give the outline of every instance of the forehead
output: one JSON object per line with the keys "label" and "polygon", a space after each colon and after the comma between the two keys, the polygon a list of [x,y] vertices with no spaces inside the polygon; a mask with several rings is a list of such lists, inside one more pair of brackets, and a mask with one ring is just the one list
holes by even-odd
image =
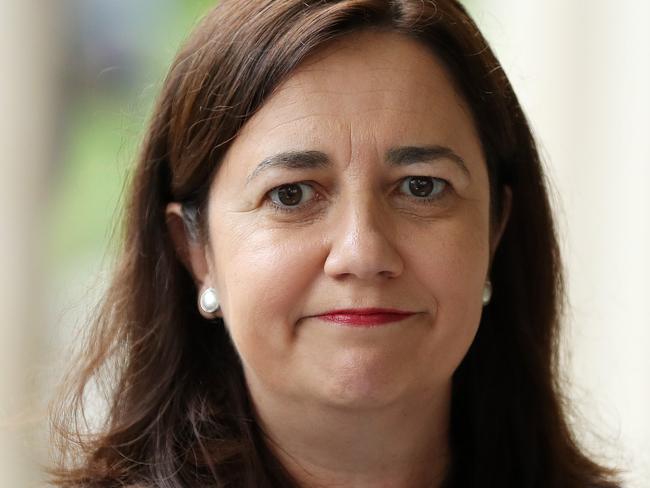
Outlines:
{"label": "forehead", "polygon": [[230,156],[246,153],[248,164],[237,164],[243,170],[273,152],[292,150],[318,149],[344,159],[362,155],[364,151],[383,152],[394,145],[443,144],[462,149],[467,159],[481,158],[480,150],[469,109],[457,90],[443,65],[426,45],[399,34],[370,31],[351,35],[333,42],[326,48],[307,58],[275,92],[245,125],[229,150]]}

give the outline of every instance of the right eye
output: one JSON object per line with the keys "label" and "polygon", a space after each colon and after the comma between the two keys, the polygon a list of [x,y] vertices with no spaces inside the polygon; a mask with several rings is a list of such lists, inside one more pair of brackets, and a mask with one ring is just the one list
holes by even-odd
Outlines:
{"label": "right eye", "polygon": [[311,185],[304,183],[292,183],[283,185],[273,188],[268,194],[271,206],[276,210],[286,212],[292,212],[297,211],[309,204],[307,203],[302,203],[306,197],[308,201],[313,199],[315,193]]}

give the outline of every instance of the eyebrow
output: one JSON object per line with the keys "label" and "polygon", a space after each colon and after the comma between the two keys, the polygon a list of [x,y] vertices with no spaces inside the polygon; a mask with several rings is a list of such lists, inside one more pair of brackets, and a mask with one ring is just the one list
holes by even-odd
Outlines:
{"label": "eyebrow", "polygon": [[[457,165],[467,177],[471,176],[464,160],[449,147],[436,145],[428,146],[404,146],[389,149],[385,155],[385,161],[390,166],[404,166],[426,162],[432,162],[444,159],[449,160]],[[289,169],[313,169],[330,167],[331,163],[326,154],[320,151],[287,151],[265,158],[247,178],[247,185],[261,173],[274,167],[279,167]]]}

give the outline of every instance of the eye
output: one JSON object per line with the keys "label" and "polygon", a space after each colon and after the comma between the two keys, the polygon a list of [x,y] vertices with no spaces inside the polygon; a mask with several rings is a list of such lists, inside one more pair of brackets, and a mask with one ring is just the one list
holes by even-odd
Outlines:
{"label": "eye", "polygon": [[268,194],[272,205],[275,209],[283,211],[293,211],[305,205],[300,203],[306,199],[309,200],[313,198],[315,192],[311,186],[305,183],[293,183],[289,184],[285,184],[272,189]]}
{"label": "eye", "polygon": [[405,194],[418,200],[427,201],[435,200],[442,197],[449,185],[447,181],[439,178],[419,176],[412,176],[404,179],[400,185],[400,188]]}

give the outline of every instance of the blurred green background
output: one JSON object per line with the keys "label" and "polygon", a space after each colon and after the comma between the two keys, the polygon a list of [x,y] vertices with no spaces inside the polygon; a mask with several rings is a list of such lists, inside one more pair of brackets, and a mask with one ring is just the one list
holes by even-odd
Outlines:
{"label": "blurred green background", "polygon": [[129,168],[133,165],[152,104],[160,89],[167,69],[181,43],[214,0],[82,0],[67,4],[64,70],[61,74],[63,95],[60,105],[58,136],[58,154],[51,175],[51,181],[45,247],[47,267],[58,277],[78,269],[81,262],[93,263],[114,243],[109,240],[111,230],[117,219],[122,191]]}

